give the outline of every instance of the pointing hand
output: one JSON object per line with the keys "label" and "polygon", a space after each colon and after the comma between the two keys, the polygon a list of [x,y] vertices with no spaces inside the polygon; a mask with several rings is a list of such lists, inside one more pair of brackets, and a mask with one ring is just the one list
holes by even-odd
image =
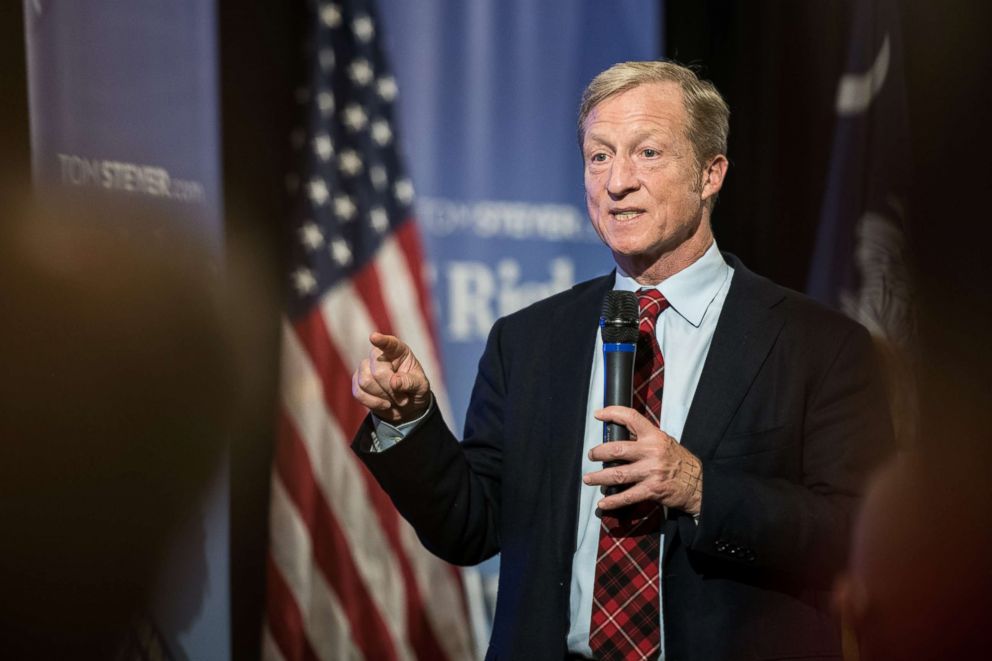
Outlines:
{"label": "pointing hand", "polygon": [[409,347],[396,337],[375,332],[370,337],[371,348],[368,358],[364,359],[353,375],[352,382],[352,395],[379,418],[392,424],[399,424],[416,419],[426,411],[431,402],[430,385],[421,365]]}

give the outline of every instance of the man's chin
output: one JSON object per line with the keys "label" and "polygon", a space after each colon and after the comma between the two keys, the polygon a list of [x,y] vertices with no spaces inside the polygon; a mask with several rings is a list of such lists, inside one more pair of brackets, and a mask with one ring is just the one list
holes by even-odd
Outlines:
{"label": "man's chin", "polygon": [[635,277],[648,269],[657,262],[660,256],[641,250],[630,249],[624,250],[612,248],[612,253],[615,261],[626,274]]}

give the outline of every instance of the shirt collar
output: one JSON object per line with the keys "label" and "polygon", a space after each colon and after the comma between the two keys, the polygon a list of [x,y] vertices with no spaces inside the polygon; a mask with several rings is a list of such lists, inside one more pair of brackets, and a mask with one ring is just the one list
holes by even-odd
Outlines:
{"label": "shirt collar", "polygon": [[[655,286],[665,297],[676,312],[695,327],[699,327],[707,310],[731,271],[714,241],[704,254],[697,260],[684,269],[666,279]],[[618,266],[613,290],[634,291],[644,288]]]}

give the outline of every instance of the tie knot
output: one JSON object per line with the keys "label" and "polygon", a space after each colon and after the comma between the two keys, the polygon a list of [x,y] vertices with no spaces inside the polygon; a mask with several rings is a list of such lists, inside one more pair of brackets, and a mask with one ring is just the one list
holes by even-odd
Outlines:
{"label": "tie knot", "polygon": [[637,293],[639,305],[640,328],[642,332],[652,332],[655,327],[657,319],[661,312],[669,306],[667,299],[662,295],[660,291],[654,288],[642,288]]}

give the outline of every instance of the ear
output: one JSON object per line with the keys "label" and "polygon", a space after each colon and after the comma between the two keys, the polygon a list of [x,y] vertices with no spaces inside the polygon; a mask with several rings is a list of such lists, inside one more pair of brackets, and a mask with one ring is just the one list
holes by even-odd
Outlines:
{"label": "ear", "polygon": [[719,154],[712,159],[704,168],[701,174],[701,196],[704,201],[709,200],[715,197],[721,189],[726,174],[729,166],[727,158],[723,155]]}

